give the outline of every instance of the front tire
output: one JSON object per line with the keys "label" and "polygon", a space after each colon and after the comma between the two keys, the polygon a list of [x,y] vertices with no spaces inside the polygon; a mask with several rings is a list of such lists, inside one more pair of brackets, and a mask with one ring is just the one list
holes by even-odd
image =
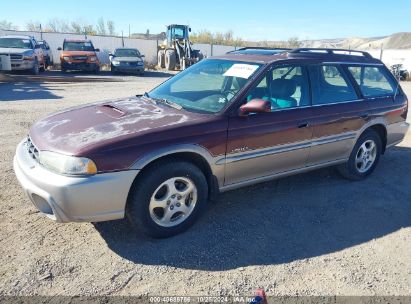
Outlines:
{"label": "front tire", "polygon": [[36,75],[38,75],[40,71],[39,63],[37,59],[36,57],[33,68],[31,70],[31,74]]}
{"label": "front tire", "polygon": [[174,50],[166,50],[165,55],[165,66],[167,70],[171,71],[175,70],[176,64],[176,54]]}
{"label": "front tire", "polygon": [[342,176],[350,180],[358,181],[364,179],[372,173],[377,165],[382,151],[382,141],[378,133],[372,130],[368,130],[360,136],[350,155],[348,162],[337,167],[338,170]]}
{"label": "front tire", "polygon": [[191,163],[178,160],[172,161],[160,161],[151,168],[140,178],[136,182],[133,186],[128,199],[126,211],[126,215],[129,221],[136,230],[141,232],[146,235],[157,238],[163,238],[172,236],[181,233],[190,227],[203,212],[207,201],[208,191],[208,186],[207,181],[202,171],[197,167]]}

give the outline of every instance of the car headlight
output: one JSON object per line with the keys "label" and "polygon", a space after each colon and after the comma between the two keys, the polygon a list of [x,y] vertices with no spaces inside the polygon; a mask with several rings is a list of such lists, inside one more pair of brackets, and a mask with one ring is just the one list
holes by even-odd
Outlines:
{"label": "car headlight", "polygon": [[119,61],[115,60],[113,60],[112,63],[114,65],[118,65],[121,63]]}
{"label": "car headlight", "polygon": [[39,160],[40,164],[52,171],[60,174],[75,175],[89,175],[97,173],[97,168],[94,162],[88,158],[71,156],[65,155],[59,153],[47,151],[39,151]]}
{"label": "car headlight", "polygon": [[92,63],[93,62],[97,61],[97,57],[96,56],[93,56],[89,57],[89,59]]}
{"label": "car headlight", "polygon": [[70,61],[70,57],[66,56],[65,56],[62,58],[66,61]]}
{"label": "car headlight", "polygon": [[23,60],[34,60],[34,52],[31,50],[23,52]]}

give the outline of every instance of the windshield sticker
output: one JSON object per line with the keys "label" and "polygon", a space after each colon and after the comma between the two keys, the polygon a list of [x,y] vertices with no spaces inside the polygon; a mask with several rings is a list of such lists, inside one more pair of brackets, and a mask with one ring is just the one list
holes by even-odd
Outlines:
{"label": "windshield sticker", "polygon": [[242,78],[247,79],[257,70],[259,66],[258,65],[242,64],[234,64],[233,66],[226,71],[223,75],[224,76],[229,76],[238,77]]}

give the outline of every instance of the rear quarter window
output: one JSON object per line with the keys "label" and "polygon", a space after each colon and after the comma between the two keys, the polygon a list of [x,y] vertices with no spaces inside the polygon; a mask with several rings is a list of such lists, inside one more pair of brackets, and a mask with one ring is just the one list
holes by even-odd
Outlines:
{"label": "rear quarter window", "polygon": [[356,100],[358,97],[351,83],[341,67],[338,65],[330,65],[325,64],[321,65],[315,65],[309,66],[310,79],[312,91],[312,99],[313,105],[329,104]]}
{"label": "rear quarter window", "polygon": [[382,67],[360,66],[351,66],[347,68],[356,81],[364,97],[376,97],[380,96],[393,95],[395,88],[393,81],[390,81]]}

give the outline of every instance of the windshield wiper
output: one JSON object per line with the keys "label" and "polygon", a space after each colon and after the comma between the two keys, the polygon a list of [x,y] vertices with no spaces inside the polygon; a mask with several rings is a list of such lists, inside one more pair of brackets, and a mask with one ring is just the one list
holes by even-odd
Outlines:
{"label": "windshield wiper", "polygon": [[158,98],[150,97],[146,91],[143,95],[143,97],[153,100],[157,102],[160,102],[165,104],[173,108],[180,110],[184,109],[183,108],[182,106],[176,103],[164,98]]}

